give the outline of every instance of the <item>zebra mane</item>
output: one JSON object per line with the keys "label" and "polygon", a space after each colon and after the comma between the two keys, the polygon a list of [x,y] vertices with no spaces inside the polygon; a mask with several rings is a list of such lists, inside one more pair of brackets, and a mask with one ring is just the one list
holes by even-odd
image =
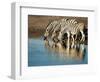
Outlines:
{"label": "zebra mane", "polygon": [[47,27],[54,21],[51,21],[47,24],[46,28],[47,30]]}

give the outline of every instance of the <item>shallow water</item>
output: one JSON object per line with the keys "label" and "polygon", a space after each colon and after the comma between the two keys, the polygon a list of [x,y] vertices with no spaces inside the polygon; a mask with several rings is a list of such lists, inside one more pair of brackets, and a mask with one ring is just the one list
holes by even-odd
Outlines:
{"label": "shallow water", "polygon": [[71,49],[67,49],[63,51],[59,50],[61,51],[58,50],[46,47],[43,40],[41,39],[40,39],[36,38],[38,39],[30,38],[28,40],[28,66],[45,66],[60,65],[68,65],[83,64],[87,64],[88,62],[88,56],[87,45],[81,44],[76,46],[76,48]]}

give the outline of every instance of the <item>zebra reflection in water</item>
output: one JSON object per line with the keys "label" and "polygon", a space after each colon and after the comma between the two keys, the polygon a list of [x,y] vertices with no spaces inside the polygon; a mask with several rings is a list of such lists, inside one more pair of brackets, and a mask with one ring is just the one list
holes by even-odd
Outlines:
{"label": "zebra reflection in water", "polygon": [[[72,58],[70,59],[74,58],[74,59],[82,61],[83,60],[85,55],[86,45],[85,44],[75,43],[74,42],[74,46],[71,42],[70,41],[67,47],[66,48],[64,47],[61,48],[57,47],[50,47],[50,45],[47,41],[47,45],[45,45],[46,49],[50,51],[51,52],[56,53],[58,54],[50,54],[53,55],[57,55],[57,57],[65,59],[67,58],[65,57]],[[73,45],[73,49],[71,46]]]}

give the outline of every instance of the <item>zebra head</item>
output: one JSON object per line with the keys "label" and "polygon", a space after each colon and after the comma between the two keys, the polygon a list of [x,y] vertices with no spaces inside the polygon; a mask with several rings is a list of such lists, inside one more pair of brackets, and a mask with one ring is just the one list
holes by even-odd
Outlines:
{"label": "zebra head", "polygon": [[50,33],[51,32],[53,31],[55,26],[56,26],[57,22],[58,21],[54,21],[50,23],[49,23],[46,28],[46,30],[44,34],[44,40],[46,40]]}
{"label": "zebra head", "polygon": [[47,40],[48,35],[49,37],[49,32],[47,30],[44,35],[44,40]]}

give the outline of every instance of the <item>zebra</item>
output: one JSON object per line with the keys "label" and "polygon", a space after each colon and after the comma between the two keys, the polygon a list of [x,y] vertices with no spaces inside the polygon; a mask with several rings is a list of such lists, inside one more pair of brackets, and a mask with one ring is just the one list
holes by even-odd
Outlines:
{"label": "zebra", "polygon": [[55,39],[57,40],[59,33],[64,26],[61,26],[65,24],[63,23],[65,23],[67,19],[65,18],[62,19],[58,20],[58,23],[55,27],[52,33],[52,37],[51,35],[52,40]]}
{"label": "zebra", "polygon": [[81,41],[84,41],[85,39],[85,35],[83,31],[84,27],[84,23],[79,23],[75,20],[77,19],[71,19],[67,20],[64,24],[61,24],[64,26],[61,26],[62,28],[59,34],[58,38],[61,40],[63,35],[65,34],[63,33],[66,33],[69,41],[70,37],[70,35],[73,41],[75,40],[74,37],[75,34],[76,38],[77,38],[78,33],[81,32],[82,38],[81,36]]}
{"label": "zebra", "polygon": [[[55,27],[52,33],[52,34],[51,38],[55,46],[56,45],[57,45],[59,41],[58,37],[59,33],[64,26],[64,25],[66,21],[67,20],[69,20],[67,18],[63,18],[59,20],[58,19],[58,23]],[[59,45],[60,45],[60,44],[59,43]]]}
{"label": "zebra", "polygon": [[75,29],[71,27],[73,27],[73,24],[74,26],[77,22],[76,19],[69,19],[64,22],[61,22],[61,30],[58,37],[61,41],[63,37],[62,38],[63,34],[67,33],[65,34],[67,34],[68,41],[71,35],[71,32]]}
{"label": "zebra", "polygon": [[71,36],[74,42],[74,35],[76,35],[76,39],[79,32],[80,32],[82,36],[80,41],[85,41],[85,35],[83,31],[84,29],[84,23],[76,23],[78,24],[73,24],[72,28],[71,29]]}
{"label": "zebra", "polygon": [[[48,25],[44,34],[44,38],[46,45],[47,43],[48,42],[51,47],[56,47],[58,45],[56,45],[58,40],[57,37],[57,33],[59,32],[57,32],[59,29],[60,23],[59,25],[60,21],[59,20],[55,20],[50,23]],[[51,37],[50,35],[51,33]],[[48,38],[49,38],[49,39],[48,40]]]}
{"label": "zebra", "polygon": [[49,38],[50,33],[52,33],[55,28],[55,27],[58,23],[58,21],[54,21],[50,23],[49,23],[46,28],[46,30],[44,34],[44,40],[47,40],[48,36]]}

